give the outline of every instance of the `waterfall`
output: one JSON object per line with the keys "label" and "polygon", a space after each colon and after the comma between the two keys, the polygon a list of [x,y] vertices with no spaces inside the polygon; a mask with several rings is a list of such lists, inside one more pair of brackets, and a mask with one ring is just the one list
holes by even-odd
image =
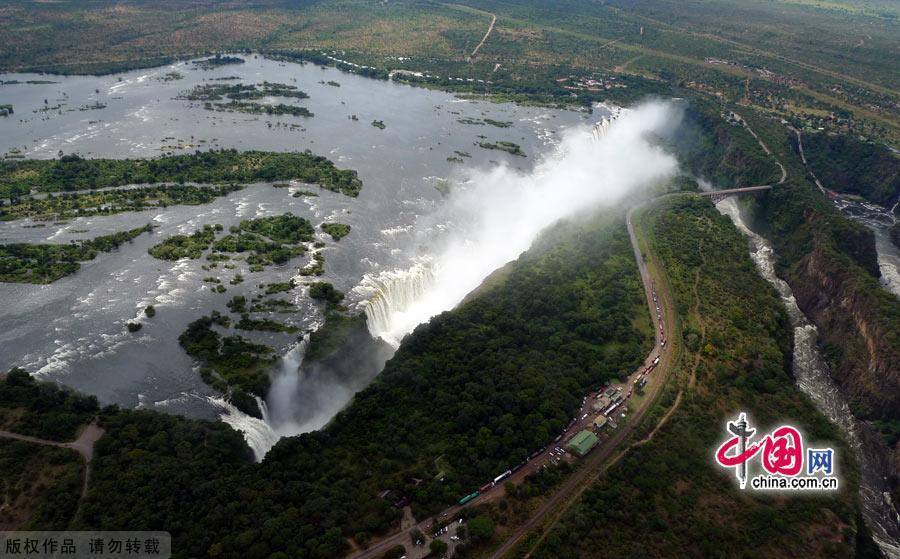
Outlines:
{"label": "waterfall", "polygon": [[854,417],[846,400],[831,377],[829,369],[816,344],[818,331],[798,307],[790,286],[775,274],[775,253],[768,241],[748,228],[743,221],[736,199],[730,196],[716,205],[717,209],[732,220],[735,225],[750,241],[754,250],[750,253],[762,277],[775,287],[780,295],[794,329],[793,373],[799,389],[810,397],[817,409],[843,431],[856,455],[860,468],[860,495],[865,519],[872,529],[873,538],[888,559],[900,559],[900,516],[887,491],[884,474],[878,464],[877,451],[867,444],[863,426]]}
{"label": "waterfall", "polygon": [[[299,374],[298,370],[308,338],[304,338],[301,342],[293,346],[282,358],[279,370],[275,373],[272,389],[269,395],[274,413],[270,411],[269,402],[258,397],[254,397],[263,418],[260,419],[246,414],[222,397],[208,397],[209,401],[222,409],[220,419],[243,435],[246,442],[253,452],[256,460],[260,462],[281,437],[298,434],[289,422],[281,418],[287,417],[290,397],[294,392]],[[287,401],[283,400],[286,394]]]}
{"label": "waterfall", "polygon": [[222,421],[243,434],[245,440],[253,452],[257,462],[262,461],[268,451],[276,444],[280,437],[272,428],[266,419],[268,411],[264,401],[257,397],[257,402],[265,418],[261,419],[253,417],[242,412],[229,402],[220,397],[209,397],[208,400],[223,410],[219,417]]}
{"label": "waterfall", "polygon": [[600,121],[593,124],[591,131],[592,138],[596,141],[602,140],[607,134],[611,128],[615,120],[624,114],[628,112],[628,109],[600,104],[599,107],[609,111],[609,116],[603,116]]}
{"label": "waterfall", "polygon": [[282,357],[279,369],[274,375],[263,414],[267,424],[271,426],[278,436],[293,436],[305,431],[293,421],[295,404],[295,397],[298,392],[301,379],[300,367],[309,339],[308,333]]}
{"label": "waterfall", "polygon": [[408,333],[420,323],[427,320],[431,317],[415,316],[410,312],[434,284],[435,277],[433,268],[430,262],[419,262],[408,269],[384,271],[376,275],[366,274],[354,291],[369,299],[364,306],[369,331],[375,337],[379,337],[396,348],[404,335]]}

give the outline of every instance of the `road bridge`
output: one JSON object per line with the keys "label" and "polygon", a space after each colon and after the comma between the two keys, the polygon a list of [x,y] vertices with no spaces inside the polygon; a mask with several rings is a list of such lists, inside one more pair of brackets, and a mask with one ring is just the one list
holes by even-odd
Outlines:
{"label": "road bridge", "polygon": [[756,195],[771,190],[773,186],[771,185],[762,185],[758,186],[755,186],[721,190],[707,191],[698,193],[698,195],[709,198],[710,198],[714,205],[732,195]]}

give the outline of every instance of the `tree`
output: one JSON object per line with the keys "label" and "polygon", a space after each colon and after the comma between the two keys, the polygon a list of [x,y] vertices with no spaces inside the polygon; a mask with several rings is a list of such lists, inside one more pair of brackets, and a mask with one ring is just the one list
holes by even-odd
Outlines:
{"label": "tree", "polygon": [[440,557],[446,553],[448,549],[448,545],[443,541],[439,539],[435,539],[431,541],[429,547],[430,551],[433,556]]}
{"label": "tree", "polygon": [[471,538],[477,541],[488,541],[493,537],[495,526],[493,519],[488,516],[480,515],[471,520],[468,524],[468,531]]}
{"label": "tree", "polygon": [[406,548],[402,545],[398,544],[387,551],[382,557],[382,559],[398,559],[406,554]]}
{"label": "tree", "polygon": [[332,284],[328,282],[315,282],[310,285],[309,294],[311,298],[318,300],[324,300],[331,304],[336,305],[340,303],[344,298],[344,294],[338,290],[334,288]]}

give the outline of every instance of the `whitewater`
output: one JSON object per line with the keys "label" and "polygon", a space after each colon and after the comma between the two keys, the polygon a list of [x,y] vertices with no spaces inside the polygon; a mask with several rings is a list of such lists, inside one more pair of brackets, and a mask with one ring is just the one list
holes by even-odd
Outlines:
{"label": "whitewater", "polygon": [[651,134],[665,134],[680,123],[680,111],[671,103],[655,102],[629,110],[619,109],[614,120],[604,119],[594,125],[583,125],[567,129],[553,151],[545,156],[530,173],[523,173],[504,164],[491,169],[472,169],[458,177],[446,206],[434,219],[451,221],[453,226],[446,238],[429,241],[438,247],[434,253],[417,256],[411,267],[367,275],[355,290],[369,297],[365,309],[371,333],[397,347],[404,336],[432,317],[455,306],[490,274],[528,249],[541,231],[554,222],[591,208],[613,205],[640,188],[672,176],[677,170],[677,160],[651,141]]}
{"label": "whitewater", "polygon": [[[441,312],[451,310],[490,275],[528,249],[543,229],[560,220],[594,208],[616,205],[626,196],[673,177],[679,168],[676,159],[656,144],[652,139],[669,133],[681,123],[681,109],[668,102],[652,102],[627,110],[614,111],[615,118],[564,129],[558,143],[536,163],[532,171],[526,173],[507,164],[463,170],[451,180],[451,192],[443,205],[432,214],[422,217],[409,232],[421,250],[409,256],[409,265],[365,274],[351,292],[361,299],[370,334],[397,348],[406,334]],[[317,391],[318,401],[303,403],[320,408],[316,414],[302,413],[306,420],[296,421],[304,384],[317,383],[301,365],[304,346],[300,344],[283,359],[265,403],[260,401],[263,420],[246,416],[232,406],[222,405],[222,419],[243,433],[259,461],[280,438],[319,429],[350,401],[358,386],[351,387],[336,383]]]}

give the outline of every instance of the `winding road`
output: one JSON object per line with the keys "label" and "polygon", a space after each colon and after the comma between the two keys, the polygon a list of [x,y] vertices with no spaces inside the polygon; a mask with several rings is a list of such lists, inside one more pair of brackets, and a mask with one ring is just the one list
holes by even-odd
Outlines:
{"label": "winding road", "polygon": [[[668,420],[681,403],[682,391],[678,393],[674,402],[646,437],[619,449],[639,426],[664,386],[669,375],[680,338],[677,334],[677,321],[672,298],[653,255],[642,253],[633,220],[634,211],[667,197],[686,193],[676,192],[662,195],[631,207],[626,213],[626,225],[644,289],[651,318],[658,314],[653,295],[655,289],[660,306],[659,327],[654,327],[655,339],[654,346],[641,367],[631,374],[625,384],[627,389],[657,356],[661,360],[649,378],[645,396],[626,423],[616,430],[612,436],[602,441],[581,463],[579,468],[571,475],[491,555],[491,559],[502,559],[512,552],[535,529],[541,529],[540,536],[530,544],[530,550],[521,556],[527,558],[543,539],[553,524],[600,475],[626,455],[630,448],[648,443]],[[715,200],[732,195],[763,193],[787,180],[787,170],[745,121],[741,118],[742,124],[757,141],[765,153],[774,159],[782,174],[777,183],[698,193],[693,194]],[[354,552],[347,559],[376,559],[393,546],[408,545],[411,526],[371,545],[368,549]],[[547,463],[554,444],[549,444],[547,449],[505,481],[520,484],[527,476]],[[436,519],[452,518],[466,506],[454,505],[437,516],[419,522],[414,526],[425,534]],[[474,500],[471,504],[479,504],[497,499],[505,495],[504,487],[498,486]],[[587,420],[578,421],[566,431],[564,441],[581,430],[589,427],[594,414],[589,413]],[[428,552],[426,546],[407,549],[407,556],[413,559]],[[692,371],[689,387],[693,387],[695,378]],[[663,346],[666,338],[671,342]],[[587,398],[588,411],[591,399]],[[648,262],[654,263],[648,269]]]}
{"label": "winding road", "polygon": [[[651,319],[656,313],[656,306],[652,296],[655,286],[661,309],[661,323],[666,334],[673,342],[663,347],[661,329],[655,328],[655,344],[643,366],[629,378],[629,384],[634,377],[658,356],[660,361],[650,379],[645,397],[627,422],[588,456],[581,468],[569,477],[532,515],[525,523],[521,526],[491,555],[491,559],[501,559],[506,556],[531,532],[547,521],[539,538],[532,543],[531,550],[535,549],[545,536],[554,522],[563,514],[600,475],[626,455],[631,446],[614,452],[640,425],[665,384],[670,372],[678,336],[668,336],[675,331],[675,314],[673,302],[665,283],[652,278],[644,255],[641,250],[633,223],[633,213],[642,206],[638,205],[629,209],[626,216],[626,224],[644,288]],[[661,418],[658,424],[644,440],[632,444],[642,444],[651,439],[681,402],[678,398],[669,411]],[[522,557],[530,557],[530,551]]]}

